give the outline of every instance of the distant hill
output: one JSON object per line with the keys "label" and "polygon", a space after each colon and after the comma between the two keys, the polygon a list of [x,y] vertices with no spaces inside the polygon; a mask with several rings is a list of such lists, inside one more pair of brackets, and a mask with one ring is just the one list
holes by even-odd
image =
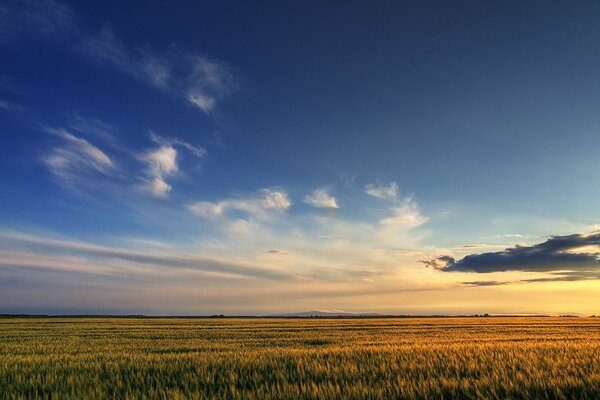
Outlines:
{"label": "distant hill", "polygon": [[340,310],[314,310],[312,311],[308,311],[302,312],[281,314],[271,315],[271,317],[282,317],[299,318],[322,317],[384,317],[389,315],[375,313],[358,313],[348,312]]}

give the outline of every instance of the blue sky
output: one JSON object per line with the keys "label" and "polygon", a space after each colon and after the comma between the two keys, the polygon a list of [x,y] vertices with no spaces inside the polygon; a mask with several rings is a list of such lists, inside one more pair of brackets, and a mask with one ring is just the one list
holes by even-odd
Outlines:
{"label": "blue sky", "polygon": [[599,303],[588,300],[598,295],[599,171],[598,167],[599,129],[600,4],[593,2],[344,2],[282,2],[278,4],[187,2],[170,5],[148,2],[124,2],[118,8],[99,2],[10,1],[0,1],[0,253],[0,312],[98,312],[166,314],[256,314],[312,309],[414,313],[499,312],[598,312]]}

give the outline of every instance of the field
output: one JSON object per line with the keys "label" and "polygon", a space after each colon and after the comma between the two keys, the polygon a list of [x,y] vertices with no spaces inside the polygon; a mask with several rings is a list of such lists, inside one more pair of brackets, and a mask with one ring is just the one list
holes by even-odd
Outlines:
{"label": "field", "polygon": [[557,398],[600,399],[600,318],[460,318],[386,319],[227,319],[89,318],[0,318],[0,399],[42,398],[63,399],[141,398],[191,399],[430,399],[445,398],[552,399]]}

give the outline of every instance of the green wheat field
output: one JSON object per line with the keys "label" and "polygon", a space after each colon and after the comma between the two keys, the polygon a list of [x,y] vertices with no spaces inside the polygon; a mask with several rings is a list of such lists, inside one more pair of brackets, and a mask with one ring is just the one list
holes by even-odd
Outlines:
{"label": "green wheat field", "polygon": [[446,398],[469,399],[600,399],[600,318],[491,318],[267,319],[97,318],[0,318],[0,399],[140,399],[144,398],[169,399],[431,399]]}

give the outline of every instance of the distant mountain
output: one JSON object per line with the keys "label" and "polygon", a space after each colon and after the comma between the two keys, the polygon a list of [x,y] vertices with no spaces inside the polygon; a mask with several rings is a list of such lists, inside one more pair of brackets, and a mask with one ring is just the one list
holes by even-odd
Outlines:
{"label": "distant mountain", "polygon": [[295,313],[291,313],[271,315],[273,317],[309,318],[312,317],[381,317],[388,316],[384,314],[372,313],[358,313],[348,312],[341,310],[314,310],[312,311],[308,311]]}

